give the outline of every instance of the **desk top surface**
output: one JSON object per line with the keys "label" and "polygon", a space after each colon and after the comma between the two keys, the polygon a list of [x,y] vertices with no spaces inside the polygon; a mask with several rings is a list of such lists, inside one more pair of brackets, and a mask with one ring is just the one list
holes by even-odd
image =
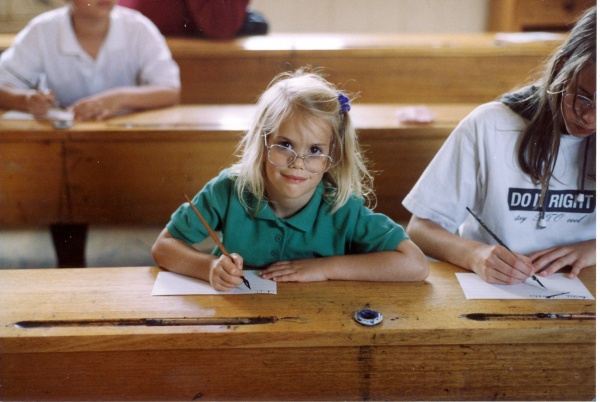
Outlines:
{"label": "desk top surface", "polygon": [[[41,119],[35,120],[22,120],[4,119],[0,120],[0,142],[6,141],[49,140],[57,141],[74,140],[124,139],[128,140],[143,139],[164,139],[174,137],[172,133],[196,135],[200,133],[221,135],[228,133],[237,137],[248,128],[252,120],[256,107],[252,105],[180,105],[172,107],[142,112],[113,118],[104,122],[75,122],[70,129],[58,130],[52,127],[51,121]],[[472,104],[438,104],[418,105],[428,107],[434,114],[434,122],[421,124],[401,123],[396,112],[401,108],[414,107],[414,105],[396,104],[357,104],[352,106],[351,116],[356,128],[361,132],[374,130],[378,132],[392,131],[396,134],[403,132],[421,135],[431,135],[443,131],[444,136],[478,105]]]}
{"label": "desk top surface", "polygon": [[[214,57],[246,54],[250,57],[255,57],[257,53],[282,54],[309,52],[318,52],[339,54],[359,51],[377,53],[427,54],[434,53],[438,55],[471,51],[479,55],[489,53],[508,53],[547,54],[564,40],[565,35],[553,34],[541,39],[538,33],[523,33],[514,41],[489,33],[440,34],[436,33],[361,33],[357,34],[337,33],[273,33],[266,35],[242,37],[226,41],[210,40],[194,38],[184,38],[168,37],[167,42],[175,58],[184,57]],[[0,51],[10,47],[14,38],[15,34],[0,34]]]}
{"label": "desk top surface", "polygon": [[[453,265],[437,262],[431,263],[432,273],[426,281],[411,283],[346,282],[288,283],[278,284],[278,294],[171,296],[150,296],[159,267],[16,270],[0,270],[0,350],[7,352],[36,352],[102,350],[185,349],[255,347],[295,347],[332,346],[523,343],[595,343],[595,320],[579,320],[553,319],[476,321],[465,318],[463,314],[476,313],[505,314],[568,313],[595,312],[595,300],[466,300],[454,273],[463,271]],[[249,325],[224,324],[220,325],[167,326],[120,325],[32,328],[17,328],[14,323],[25,320],[63,320],[173,318],[219,319],[273,317],[269,323]],[[370,307],[384,314],[383,322],[375,327],[363,327],[352,319],[355,311]],[[579,276],[595,296],[595,268],[587,268]]]}
{"label": "desk top surface", "polygon": [[360,33],[356,34],[340,33],[274,33],[267,35],[244,37],[228,41],[212,41],[183,38],[167,38],[167,42],[175,58],[186,57],[214,57],[246,54],[252,57],[257,53],[282,54],[318,54],[335,56],[357,54],[368,54],[380,56],[405,56],[465,54],[471,53],[478,56],[489,54],[547,54],[564,40],[565,35],[553,34],[541,39],[538,33],[525,33],[515,40],[505,36],[500,37],[493,33],[444,34],[428,33],[424,34],[390,33]]}

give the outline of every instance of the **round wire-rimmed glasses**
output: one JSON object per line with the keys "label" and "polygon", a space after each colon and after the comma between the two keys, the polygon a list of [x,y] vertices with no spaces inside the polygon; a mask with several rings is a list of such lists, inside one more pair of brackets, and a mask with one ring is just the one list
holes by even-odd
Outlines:
{"label": "round wire-rimmed glasses", "polygon": [[276,144],[268,146],[266,136],[264,136],[265,146],[267,150],[267,157],[270,163],[278,167],[286,167],[292,164],[299,158],[303,160],[305,169],[308,172],[312,174],[321,174],[326,172],[331,166],[333,162],[333,158],[328,155],[298,155],[293,149],[280,145]]}
{"label": "round wire-rimmed glasses", "polygon": [[596,111],[595,96],[593,100],[588,98],[588,97],[571,93],[564,93],[562,99],[565,104],[573,108],[578,118],[583,121],[588,120],[585,117],[589,111]]}

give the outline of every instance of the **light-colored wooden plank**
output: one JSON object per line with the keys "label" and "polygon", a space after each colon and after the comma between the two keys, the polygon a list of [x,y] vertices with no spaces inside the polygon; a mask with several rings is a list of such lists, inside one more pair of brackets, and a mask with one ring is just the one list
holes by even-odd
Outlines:
{"label": "light-colored wooden plank", "polygon": [[[595,321],[561,320],[503,321],[469,321],[462,316],[467,313],[595,312],[595,301],[576,300],[466,300],[454,275],[460,269],[444,263],[431,263],[432,274],[425,282],[405,283],[326,282],[278,284],[278,295],[152,297],[150,293],[159,268],[0,270],[0,398],[49,400],[98,399],[257,399],[264,400],[303,399],[352,400],[356,399],[535,400],[553,399],[586,400],[595,396]],[[227,325],[160,327],[115,326],[25,329],[13,326],[20,320],[44,320],[160,317],[238,317],[242,316],[277,317],[277,322],[260,325]],[[373,328],[361,327],[351,319],[354,311],[368,306],[383,313],[383,323]],[[585,284],[595,295],[595,268],[585,269],[580,275]]]}
{"label": "light-colored wooden plank", "polygon": [[[60,221],[63,216],[68,216],[70,212],[68,202],[65,191],[66,187],[66,178],[64,174],[62,143],[52,141],[32,142],[26,140],[10,143],[0,143],[0,226],[27,225],[39,225],[48,224]],[[28,133],[24,132],[20,135],[25,138]]]}
{"label": "light-colored wooden plank", "polygon": [[203,140],[201,135],[193,142],[80,142],[67,145],[67,169],[72,202],[73,222],[83,222],[129,224],[159,224],[168,222],[171,213],[185,201],[184,194],[194,195],[223,168],[231,164],[238,137],[218,140]]}
{"label": "light-colored wooden plank", "polygon": [[[26,171],[17,176],[9,170],[1,177],[0,186],[6,186],[6,218],[2,222],[13,226],[26,223],[48,224],[53,222],[107,224],[162,224],[167,222],[172,212],[184,201],[183,194],[193,195],[221,170],[233,163],[235,149],[244,131],[249,127],[255,109],[254,105],[181,105],[176,107],[145,112],[116,118],[106,122],[75,123],[70,130],[56,131],[44,121],[4,121],[0,131],[0,143],[8,151],[10,146],[23,149],[19,166]],[[471,104],[427,104],[436,116],[432,123],[411,125],[399,122],[396,112],[404,104],[362,104],[358,102],[352,106],[351,116],[359,134],[359,140],[374,171],[378,202],[376,210],[386,214],[398,221],[407,221],[411,215],[400,205],[403,199],[454,127],[477,105]],[[30,188],[32,192],[27,201],[28,210],[50,215],[23,215],[20,191]],[[43,186],[55,185],[56,189],[46,191],[40,201],[33,198],[38,195],[34,179],[41,181]],[[48,176],[40,176],[38,172],[48,170],[43,158],[50,158]],[[28,159],[36,152],[42,154],[38,159]],[[51,148],[53,155],[43,155]]]}

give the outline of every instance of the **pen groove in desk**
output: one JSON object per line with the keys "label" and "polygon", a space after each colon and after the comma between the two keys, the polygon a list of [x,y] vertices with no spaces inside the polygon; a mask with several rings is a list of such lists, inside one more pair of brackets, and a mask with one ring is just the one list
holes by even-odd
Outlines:
{"label": "pen groove in desk", "polygon": [[269,317],[242,317],[224,318],[202,317],[164,318],[144,318],[122,319],[88,319],[66,320],[29,320],[16,322],[14,326],[25,329],[30,328],[74,327],[121,326],[190,326],[213,325],[247,325],[270,324],[278,321],[277,317],[271,316]]}

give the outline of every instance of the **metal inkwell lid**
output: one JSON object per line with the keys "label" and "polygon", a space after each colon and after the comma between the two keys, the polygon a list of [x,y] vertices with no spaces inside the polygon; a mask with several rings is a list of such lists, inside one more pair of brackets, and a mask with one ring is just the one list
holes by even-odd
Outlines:
{"label": "metal inkwell lid", "polygon": [[354,319],[360,324],[366,326],[374,326],[382,322],[384,316],[379,312],[375,310],[369,309],[363,309],[358,311],[354,315]]}

